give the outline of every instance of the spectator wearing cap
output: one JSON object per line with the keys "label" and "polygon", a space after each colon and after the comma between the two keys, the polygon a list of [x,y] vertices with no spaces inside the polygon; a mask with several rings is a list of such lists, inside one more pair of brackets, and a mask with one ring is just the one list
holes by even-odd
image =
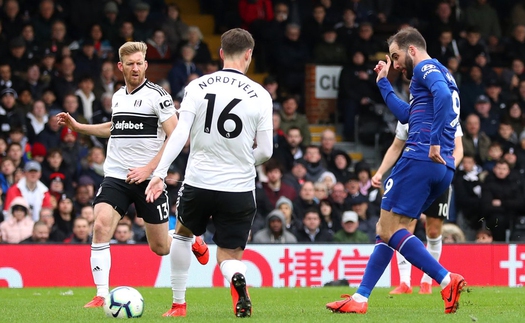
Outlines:
{"label": "spectator wearing cap", "polygon": [[341,221],[342,225],[342,229],[338,230],[334,235],[334,242],[345,243],[370,243],[369,238],[367,234],[359,230],[359,222],[357,213],[353,211],[345,211],[342,216],[342,220]]}
{"label": "spectator wearing cap", "polygon": [[376,225],[379,218],[379,214],[371,208],[369,208],[369,201],[364,195],[360,195],[356,197],[349,200],[349,204],[351,208],[351,210],[357,213],[359,222],[359,228],[357,229],[368,235],[369,243],[373,243],[376,239]]}
{"label": "spectator wearing cap", "polygon": [[31,159],[38,162],[42,165],[43,161],[44,162],[47,152],[47,151],[44,145],[40,143],[37,142],[33,144],[31,148]]}
{"label": "spectator wearing cap", "polygon": [[37,100],[32,103],[31,111],[26,114],[27,119],[28,133],[28,138],[30,143],[34,143],[38,134],[44,130],[45,125],[48,121],[48,117],[46,109],[45,104],[42,100]]}
{"label": "spectator wearing cap", "polygon": [[51,200],[48,188],[40,181],[41,175],[41,167],[39,163],[35,161],[28,161],[24,166],[24,176],[15,184],[11,186],[7,192],[4,207],[4,211],[9,210],[14,199],[21,196],[27,201],[33,221],[37,221],[39,218],[39,212],[42,207],[51,207]]}
{"label": "spectator wearing cap", "polygon": [[313,54],[314,63],[322,65],[344,65],[347,61],[347,54],[345,46],[338,41],[337,40],[337,34],[335,28],[332,26],[328,26],[324,28],[322,35],[322,39],[315,44]]}
{"label": "spectator wearing cap", "polygon": [[12,200],[7,219],[0,224],[0,241],[7,243],[19,243],[31,236],[34,222],[31,218],[28,204],[23,197],[17,197]]}
{"label": "spectator wearing cap", "polygon": [[26,44],[24,40],[20,35],[10,40],[9,45],[9,51],[7,61],[11,67],[12,73],[16,76],[21,78],[25,78],[25,73],[30,62],[30,58],[27,53],[26,48]]}
{"label": "spectator wearing cap", "polygon": [[149,18],[150,10],[150,6],[148,3],[139,1],[135,5],[133,9],[132,23],[134,28],[134,35],[136,41],[141,41],[146,42],[149,37],[153,34],[154,25],[153,21]]}
{"label": "spectator wearing cap", "polygon": [[49,183],[48,187],[49,189],[50,195],[54,197],[57,202],[65,192],[64,188],[65,176],[63,173],[55,172],[56,173],[52,173],[49,177]]}
{"label": "spectator wearing cap", "polygon": [[269,213],[266,219],[266,227],[254,234],[252,241],[254,243],[296,243],[297,239],[292,233],[287,230],[285,223],[285,218],[283,212],[277,209]]}
{"label": "spectator wearing cap", "polygon": [[496,111],[493,111],[489,98],[485,95],[481,95],[476,99],[475,108],[475,113],[479,116],[480,120],[480,131],[483,132],[493,140],[497,137],[498,130],[499,124],[499,116]]}
{"label": "spectator wearing cap", "polygon": [[40,143],[44,145],[48,150],[52,148],[60,146],[60,137],[61,133],[60,132],[61,128],[57,121],[57,114],[63,111],[58,109],[54,108],[49,111],[48,116],[48,120],[43,129],[36,137],[35,141]]}
{"label": "spectator wearing cap", "polygon": [[282,166],[277,159],[271,159],[262,164],[267,178],[267,182],[261,184],[267,197],[271,204],[274,205],[281,196],[284,196],[291,200],[295,200],[297,193],[293,187],[287,184],[282,182]]}
{"label": "spectator wearing cap", "polygon": [[175,53],[177,50],[180,43],[187,38],[188,29],[188,25],[181,20],[180,13],[180,9],[177,4],[173,2],[167,5],[167,15],[162,23],[161,28],[164,32],[166,36],[167,42],[170,49],[171,53]]}
{"label": "spectator wearing cap", "polygon": [[100,76],[100,72],[102,64],[102,60],[96,55],[95,50],[95,45],[92,39],[89,38],[84,40],[79,50],[74,57],[75,67],[75,76],[79,81],[85,76],[90,76],[92,80],[96,79]]}
{"label": "spectator wearing cap", "polygon": [[117,3],[113,1],[108,1],[105,5],[103,11],[103,15],[101,19],[100,24],[102,28],[102,31],[106,39],[112,44],[116,43],[118,36],[118,32],[120,24],[119,15],[119,9]]}
{"label": "spectator wearing cap", "polygon": [[25,113],[21,109],[16,106],[16,100],[18,96],[17,92],[12,88],[5,88],[0,91],[0,130],[5,133],[9,132],[12,127],[20,127],[24,129],[27,129]]}

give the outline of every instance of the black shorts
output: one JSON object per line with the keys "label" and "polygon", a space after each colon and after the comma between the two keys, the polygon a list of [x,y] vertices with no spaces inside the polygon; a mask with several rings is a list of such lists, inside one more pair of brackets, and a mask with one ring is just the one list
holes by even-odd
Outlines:
{"label": "black shorts", "polygon": [[170,207],[166,190],[152,203],[146,202],[145,190],[150,180],[137,184],[127,184],[125,180],[109,177],[105,177],[102,182],[96,194],[93,205],[103,202],[109,204],[122,216],[126,213],[130,205],[134,203],[137,214],[137,216],[142,217],[146,223],[156,224],[163,223],[168,221]]}
{"label": "black shorts", "polygon": [[197,188],[183,183],[178,195],[177,206],[178,220],[194,234],[199,236],[205,233],[207,224],[211,215],[215,230],[213,240],[218,247],[229,249],[245,248],[251,227],[256,211],[255,197],[253,191],[243,192],[226,192]]}
{"label": "black shorts", "polygon": [[449,187],[437,198],[432,203],[423,213],[428,217],[446,219],[448,219],[449,208],[452,188]]}

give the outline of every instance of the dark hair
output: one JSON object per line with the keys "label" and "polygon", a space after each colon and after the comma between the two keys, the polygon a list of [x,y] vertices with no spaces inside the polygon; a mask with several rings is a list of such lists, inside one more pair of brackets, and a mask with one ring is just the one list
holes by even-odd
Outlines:
{"label": "dark hair", "polygon": [[251,34],[247,31],[243,29],[239,28],[235,28],[227,31],[221,36],[221,47],[223,51],[224,55],[230,57],[244,52],[249,49],[254,49],[255,43],[253,38]]}
{"label": "dark hair", "polygon": [[393,43],[396,43],[400,50],[406,50],[411,45],[416,47],[422,49],[426,50],[426,42],[424,38],[421,34],[416,28],[410,27],[405,27],[392,36],[388,38],[387,42],[389,46]]}
{"label": "dark hair", "polygon": [[274,158],[271,158],[263,164],[265,170],[265,174],[266,173],[273,170],[278,169],[283,173],[282,165],[281,164],[278,160]]}

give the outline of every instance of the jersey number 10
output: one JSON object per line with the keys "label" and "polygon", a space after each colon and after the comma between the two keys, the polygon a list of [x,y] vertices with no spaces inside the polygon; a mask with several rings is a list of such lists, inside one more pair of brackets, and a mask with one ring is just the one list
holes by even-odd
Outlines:
{"label": "jersey number 10", "polygon": [[[229,102],[220,114],[217,123],[217,128],[220,134],[224,137],[230,139],[236,138],[242,131],[243,124],[239,116],[229,112],[242,100],[238,99],[234,99]],[[209,93],[205,95],[205,99],[208,100],[205,123],[204,126],[204,132],[210,134],[211,130],[212,119],[215,105],[216,94],[211,94]],[[228,120],[232,120],[235,126],[231,131],[225,129],[225,124]]]}

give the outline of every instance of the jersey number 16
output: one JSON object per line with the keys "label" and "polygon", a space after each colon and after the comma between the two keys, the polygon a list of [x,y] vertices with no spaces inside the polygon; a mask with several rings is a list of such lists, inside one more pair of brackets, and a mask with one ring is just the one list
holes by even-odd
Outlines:
{"label": "jersey number 16", "polygon": [[[230,139],[236,138],[242,131],[243,124],[239,116],[229,112],[242,100],[238,99],[234,99],[229,102],[220,114],[217,123],[217,128],[220,134],[224,137]],[[212,119],[215,105],[216,94],[211,94],[209,93],[205,95],[205,99],[208,100],[205,123],[204,126],[204,132],[210,134],[211,130]],[[225,124],[228,120],[232,120],[235,126],[232,130],[226,130]]]}

